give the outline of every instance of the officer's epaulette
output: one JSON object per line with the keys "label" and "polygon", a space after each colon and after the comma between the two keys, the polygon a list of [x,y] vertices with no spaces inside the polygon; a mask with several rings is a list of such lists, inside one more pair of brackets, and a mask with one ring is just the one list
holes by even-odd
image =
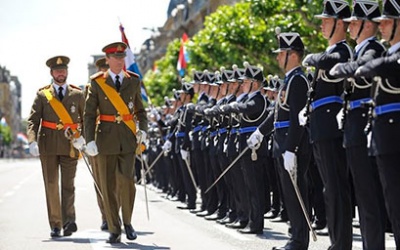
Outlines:
{"label": "officer's epaulette", "polygon": [[48,84],[50,85],[47,85],[39,89],[39,91],[46,89],[48,89],[52,87],[52,84]]}
{"label": "officer's epaulette", "polygon": [[127,73],[131,76],[138,78],[140,78],[140,77],[137,73],[127,70],[126,69],[126,73]]}
{"label": "officer's epaulette", "polygon": [[73,84],[68,84],[70,87],[78,90],[82,90],[79,86],[71,85]]}
{"label": "officer's epaulette", "polygon": [[104,75],[105,73],[101,71],[98,72],[90,76],[91,81],[92,80]]}

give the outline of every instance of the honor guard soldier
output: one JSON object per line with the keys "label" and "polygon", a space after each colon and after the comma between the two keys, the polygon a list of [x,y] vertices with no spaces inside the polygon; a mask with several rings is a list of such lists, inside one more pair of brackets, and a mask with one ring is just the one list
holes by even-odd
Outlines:
{"label": "honor guard soldier", "polygon": [[[268,117],[251,136],[248,141],[250,149],[262,142],[263,136],[270,133],[274,130],[273,141],[273,154],[277,161],[277,171],[280,178],[283,194],[284,201],[291,227],[291,237],[285,246],[272,248],[275,249],[284,249],[297,250],[308,249],[309,241],[309,230],[307,222],[309,212],[308,191],[308,169],[311,157],[311,146],[309,142],[309,137],[306,128],[300,125],[298,119],[298,114],[305,105],[307,100],[307,94],[309,85],[308,80],[301,68],[301,62],[304,51],[304,45],[298,33],[291,32],[278,34],[279,42],[279,49],[275,50],[279,66],[285,73],[285,77],[283,85],[279,90],[275,105],[274,112],[270,113]],[[305,206],[303,209],[301,203],[295,192],[301,193],[302,202]]]}
{"label": "honor guard soldier", "polygon": [[[143,142],[146,138],[147,124],[147,116],[143,106],[140,88],[140,80],[138,75],[132,72],[124,71],[124,63],[126,44],[121,42],[117,42],[105,46],[102,51],[106,53],[106,60],[110,67],[108,71],[95,73],[91,78],[91,83],[86,101],[84,118],[85,122],[85,135],[88,142],[86,148],[87,155],[96,156],[100,175],[100,187],[103,193],[105,213],[110,234],[107,243],[118,243],[121,239],[121,226],[119,220],[119,198],[122,209],[122,217],[127,238],[133,241],[137,236],[131,225],[131,220],[135,197],[135,153],[139,142]],[[96,124],[98,113],[100,122]],[[139,131],[136,120],[139,122]],[[116,190],[118,183],[118,195]]]}
{"label": "honor guard soldier", "polygon": [[379,22],[379,29],[383,39],[390,44],[386,56],[373,60],[360,67],[356,72],[356,77],[375,77],[376,82],[373,86],[373,92],[374,105],[372,116],[372,143],[373,151],[375,155],[384,193],[384,197],[396,244],[396,249],[400,248],[400,181],[400,171],[399,167],[400,157],[400,148],[399,144],[400,138],[400,91],[399,74],[400,66],[399,62],[400,56],[400,1],[396,0],[388,0],[384,2],[382,15],[372,20]]}
{"label": "honor guard soldier", "polygon": [[369,156],[367,141],[367,135],[364,130],[367,127],[368,121],[369,104],[371,103],[371,92],[372,78],[355,78],[354,73],[358,67],[375,58],[381,57],[386,48],[377,40],[376,35],[378,28],[378,23],[372,20],[380,16],[380,14],[378,2],[370,0],[363,1],[354,1],[352,16],[343,21],[350,22],[349,27],[350,37],[356,41],[357,45],[354,52],[354,61],[345,63],[340,63],[330,70],[331,75],[337,77],[343,77],[347,78],[345,83],[343,112],[338,118],[338,122],[344,130],[344,140],[343,144],[346,149],[347,162],[352,174],[355,196],[357,203],[360,222],[360,227],[363,243],[363,249],[385,249],[385,210],[382,190],[375,159]]}
{"label": "honor guard soldier", "polygon": [[[81,148],[84,143],[84,139],[80,135],[83,121],[84,97],[83,93],[80,88],[66,83],[68,72],[68,64],[70,60],[67,56],[56,56],[47,60],[46,64],[50,69],[50,73],[52,77],[52,84],[46,86],[40,89],[37,93],[28,120],[27,133],[30,146],[30,153],[34,156],[40,156],[46,196],[48,214],[48,218],[51,230],[50,237],[60,237],[62,227],[64,236],[69,236],[77,230],[74,202],[75,200],[75,190],[74,181],[76,173],[76,169],[79,152],[74,147]],[[73,132],[72,138],[66,138],[66,132]],[[61,198],[59,183],[62,182],[61,191]],[[61,171],[61,182],[59,178],[59,171]]]}
{"label": "honor guard soldier", "polygon": [[[337,63],[342,62],[346,62],[352,59],[352,50],[346,43],[346,33],[348,24],[342,20],[351,16],[349,5],[347,2],[342,0],[325,0],[322,14],[315,16],[322,19],[321,29],[323,37],[328,40],[329,47],[323,53],[307,55],[303,62],[303,66],[314,66],[316,69],[315,77],[311,85],[313,92],[310,93],[306,108],[309,115],[310,134],[313,145],[313,153],[324,184],[324,192],[326,207],[327,221],[330,239],[332,244],[329,249],[337,249],[344,250],[351,249],[352,245],[352,210],[350,190],[349,172],[346,163],[346,158],[344,149],[342,145],[343,141],[343,133],[339,128],[336,120],[336,116],[342,107],[343,103],[341,96],[343,92],[343,79],[334,78],[329,74],[329,70]],[[304,116],[300,113],[299,118],[304,120]]]}
{"label": "honor guard soldier", "polygon": [[[231,112],[240,114],[239,143],[239,152],[245,150],[247,146],[246,140],[266,118],[268,104],[266,100],[260,93],[260,89],[264,80],[262,69],[245,62],[245,74],[241,77],[242,81],[243,92],[248,93],[247,99],[243,102],[229,104]],[[259,145],[259,149],[256,153],[255,150],[247,151],[240,159],[240,163],[244,178],[245,189],[247,193],[249,204],[248,216],[249,220],[245,228],[238,231],[245,234],[263,234],[264,220],[263,216],[265,204],[264,183],[264,170],[261,162],[263,157],[266,152],[266,143],[264,142]]]}

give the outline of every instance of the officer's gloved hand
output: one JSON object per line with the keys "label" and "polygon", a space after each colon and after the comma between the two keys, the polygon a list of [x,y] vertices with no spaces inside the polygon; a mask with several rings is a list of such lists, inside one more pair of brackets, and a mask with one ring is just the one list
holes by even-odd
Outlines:
{"label": "officer's gloved hand", "polygon": [[225,114],[229,114],[231,109],[231,107],[227,104],[222,106],[220,107],[222,108],[220,108],[223,113]]}
{"label": "officer's gloved hand", "polygon": [[84,138],[82,137],[84,136],[79,136],[78,138],[74,138],[72,139],[72,143],[75,149],[76,148],[78,150],[82,150],[82,149],[86,142]]}
{"label": "officer's gloved hand", "polygon": [[161,148],[162,148],[163,152],[170,152],[171,150],[172,145],[171,141],[167,140],[166,140]]}
{"label": "officer's gloved hand", "polygon": [[309,67],[311,66],[316,67],[322,56],[322,53],[317,53],[313,54],[309,54],[303,59],[302,64],[305,67]]}
{"label": "officer's gloved hand", "polygon": [[33,141],[33,142],[29,144],[29,152],[32,156],[36,157],[40,155],[39,152],[39,150],[38,145],[36,141]]}
{"label": "officer's gloved hand", "polygon": [[136,136],[137,142],[144,143],[147,137],[147,133],[143,130],[138,130],[136,134]]}
{"label": "officer's gloved hand", "polygon": [[296,165],[297,157],[294,152],[286,151],[283,153],[284,165],[285,170],[291,173],[295,170]]}
{"label": "officer's gloved hand", "polygon": [[340,110],[336,116],[336,120],[338,125],[338,129],[340,130],[343,129],[343,122],[344,114],[344,110],[343,108],[341,109]]}
{"label": "officer's gloved hand", "polygon": [[189,151],[182,149],[181,148],[180,152],[183,160],[185,161],[189,160]]}
{"label": "officer's gloved hand", "polygon": [[158,122],[161,118],[161,116],[158,111],[154,108],[152,110],[151,108],[151,113]]}
{"label": "officer's gloved hand", "polygon": [[254,149],[259,147],[259,145],[261,145],[264,135],[258,130],[260,129],[255,129],[257,130],[253,132],[247,140],[247,143],[250,149]]}
{"label": "officer's gloved hand", "polygon": [[399,61],[400,57],[400,53],[396,53],[392,55],[387,57],[381,57],[370,61],[366,63],[362,66],[357,69],[355,73],[356,78],[357,77],[367,77],[371,78],[378,75],[379,76],[384,76],[388,77],[398,73],[400,69],[400,65]]}
{"label": "officer's gloved hand", "polygon": [[363,56],[355,61],[342,63],[337,63],[329,72],[330,75],[336,77],[340,78],[349,77],[354,77],[355,72],[358,68],[359,67],[372,60],[374,60],[376,52],[375,50],[367,50],[363,55]]}
{"label": "officer's gloved hand", "polygon": [[301,126],[305,126],[307,122],[306,111],[306,107],[307,109],[306,105],[302,110],[301,109],[298,115],[299,125]]}
{"label": "officer's gloved hand", "polygon": [[205,110],[204,108],[204,113],[206,116],[210,116],[211,114],[211,108],[206,108]]}
{"label": "officer's gloved hand", "polygon": [[87,143],[85,151],[89,156],[96,156],[98,153],[98,149],[95,141],[90,141],[92,142]]}

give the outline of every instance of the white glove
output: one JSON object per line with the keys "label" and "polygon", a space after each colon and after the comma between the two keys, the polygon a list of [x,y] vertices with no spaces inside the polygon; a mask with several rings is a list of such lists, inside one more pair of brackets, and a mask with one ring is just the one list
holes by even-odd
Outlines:
{"label": "white glove", "polygon": [[167,140],[167,142],[166,140],[162,147],[162,150],[165,152],[170,152],[172,145],[171,141]]}
{"label": "white glove", "polygon": [[180,152],[183,160],[189,160],[189,152],[187,150],[181,149]]}
{"label": "white glove", "polygon": [[75,148],[79,150],[81,150],[83,146],[84,146],[86,142],[84,138],[82,137],[84,136],[79,136],[81,137],[75,138],[72,140],[72,143],[74,147]]}
{"label": "white glove", "polygon": [[253,132],[247,140],[247,143],[250,149],[253,149],[258,148],[259,144],[260,146],[264,136],[259,130],[260,129],[255,129],[257,130]]}
{"label": "white glove", "polygon": [[29,144],[29,151],[31,155],[36,157],[40,155],[39,152],[39,150],[38,145],[36,141],[35,141]]}
{"label": "white glove", "polygon": [[98,149],[96,144],[95,141],[90,141],[92,142],[87,143],[85,152],[90,156],[96,156],[98,153]]}
{"label": "white glove", "polygon": [[137,141],[143,143],[144,143],[147,137],[147,133],[146,132],[142,130],[138,130],[136,134]]}
{"label": "white glove", "polygon": [[305,116],[306,112],[306,106],[299,112],[298,117],[300,127],[301,126],[305,126],[307,122],[307,117]]}
{"label": "white glove", "polygon": [[343,125],[342,121],[344,113],[344,109],[343,108],[341,109],[340,110],[336,116],[337,124],[338,124],[338,128],[339,130],[343,129]]}
{"label": "white glove", "polygon": [[151,113],[156,119],[158,122],[161,118],[161,117],[158,111],[154,108],[151,110]]}
{"label": "white glove", "polygon": [[297,158],[295,154],[295,153],[289,151],[285,151],[283,154],[284,163],[284,167],[290,174],[294,169],[295,171],[295,167]]}

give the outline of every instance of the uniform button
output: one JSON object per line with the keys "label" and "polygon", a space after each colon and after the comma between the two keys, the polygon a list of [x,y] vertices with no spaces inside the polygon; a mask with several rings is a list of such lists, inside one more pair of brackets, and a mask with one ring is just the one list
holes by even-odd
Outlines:
{"label": "uniform button", "polygon": [[101,132],[101,129],[99,129],[98,132]]}
{"label": "uniform button", "polygon": [[109,98],[105,97],[105,101],[106,100]]}
{"label": "uniform button", "polygon": [[366,115],[366,113],[362,113],[362,117],[365,117]]}
{"label": "uniform button", "polygon": [[330,109],[327,109],[326,112],[329,113],[330,111]]}
{"label": "uniform button", "polygon": [[394,122],[393,119],[389,119],[389,123],[393,123]]}

